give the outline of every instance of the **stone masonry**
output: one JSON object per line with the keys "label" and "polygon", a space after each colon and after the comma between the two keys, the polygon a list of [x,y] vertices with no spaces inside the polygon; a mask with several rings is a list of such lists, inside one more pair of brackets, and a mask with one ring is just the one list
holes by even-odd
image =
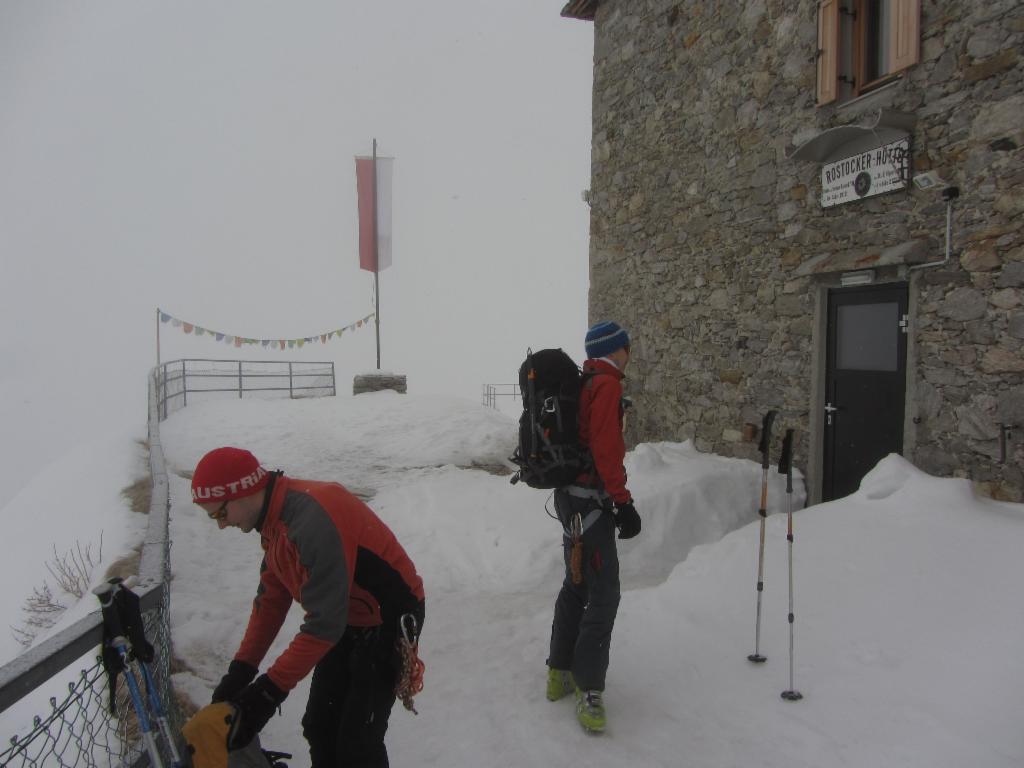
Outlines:
{"label": "stone masonry", "polygon": [[[626,391],[635,401],[627,432],[629,442],[693,439],[701,450],[755,459],[756,441],[744,440],[744,424],[757,424],[768,407],[780,410],[778,428],[798,429],[798,464],[812,482],[819,470],[808,465],[818,418],[815,399],[822,344],[820,297],[844,269],[873,266],[881,281],[908,282],[911,308],[904,455],[928,473],[972,478],[981,492],[1017,501],[1024,497],[1024,53],[1024,6],[1017,0],[921,0],[921,60],[890,85],[846,105],[815,106],[817,3],[810,0],[599,0],[595,15],[591,205],[590,320],[615,319],[629,328],[635,342]],[[946,264],[914,270],[913,265],[944,259],[946,207],[939,193],[913,188],[827,209],[821,208],[819,165],[789,158],[795,147],[827,128],[862,122],[883,107],[917,117],[911,141],[914,173],[932,170],[961,190],[954,209],[952,257]],[[1006,460],[1000,463],[1000,423],[1013,423]]]}
{"label": "stone masonry", "polygon": [[376,372],[356,375],[353,380],[353,395],[388,390],[392,390],[401,394],[407,394],[407,376],[402,374]]}

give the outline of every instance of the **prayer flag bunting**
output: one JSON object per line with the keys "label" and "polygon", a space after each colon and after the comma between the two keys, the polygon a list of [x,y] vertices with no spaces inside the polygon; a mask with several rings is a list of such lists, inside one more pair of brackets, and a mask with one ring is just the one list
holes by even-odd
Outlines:
{"label": "prayer flag bunting", "polygon": [[169,323],[176,328],[180,328],[187,334],[193,334],[197,336],[209,335],[214,337],[217,342],[222,342],[239,348],[245,345],[260,345],[265,348],[274,349],[282,349],[300,347],[318,341],[323,344],[336,337],[341,337],[344,332],[360,328],[368,324],[376,314],[372,313],[343,327],[317,334],[290,339],[260,339],[241,336],[233,336],[184,321],[158,309],[159,316],[162,323]]}

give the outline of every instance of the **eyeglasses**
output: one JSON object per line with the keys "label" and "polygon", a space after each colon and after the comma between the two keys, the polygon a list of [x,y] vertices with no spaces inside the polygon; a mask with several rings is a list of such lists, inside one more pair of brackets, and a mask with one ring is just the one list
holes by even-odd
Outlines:
{"label": "eyeglasses", "polygon": [[225,500],[217,510],[207,513],[212,520],[219,521],[226,519],[227,515],[227,506],[229,501]]}

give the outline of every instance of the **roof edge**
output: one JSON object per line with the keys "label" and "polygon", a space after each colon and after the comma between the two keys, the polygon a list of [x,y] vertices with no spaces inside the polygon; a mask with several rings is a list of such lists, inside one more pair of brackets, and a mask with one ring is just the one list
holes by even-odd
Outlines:
{"label": "roof edge", "polygon": [[560,15],[567,18],[573,18],[592,21],[594,18],[598,0],[569,0],[563,8]]}

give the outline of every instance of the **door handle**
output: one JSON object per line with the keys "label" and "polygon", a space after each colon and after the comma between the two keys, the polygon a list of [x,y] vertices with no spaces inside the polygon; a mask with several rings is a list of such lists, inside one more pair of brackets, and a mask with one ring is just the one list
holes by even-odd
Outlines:
{"label": "door handle", "polygon": [[833,423],[833,413],[834,413],[840,410],[838,407],[834,407],[831,403],[827,403],[824,407],[824,411],[826,412],[826,422],[827,426],[831,426]]}

